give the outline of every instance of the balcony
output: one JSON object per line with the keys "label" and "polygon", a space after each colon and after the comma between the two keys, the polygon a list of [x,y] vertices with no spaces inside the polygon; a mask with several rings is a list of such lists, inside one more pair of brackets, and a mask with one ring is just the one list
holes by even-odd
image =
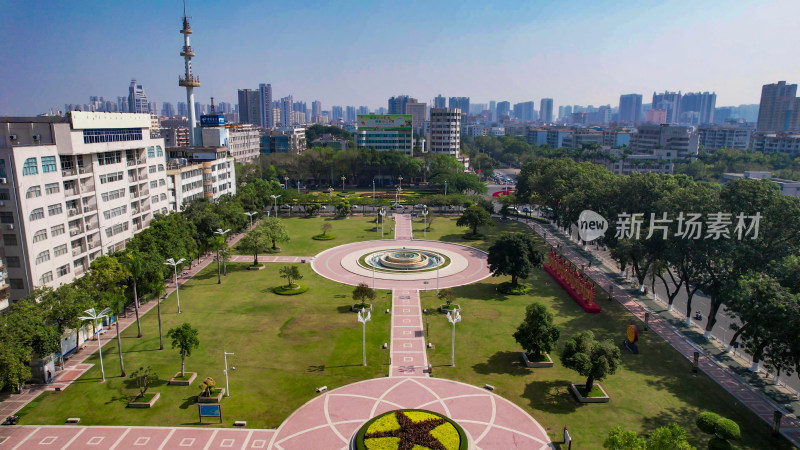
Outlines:
{"label": "balcony", "polygon": [[89,213],[94,211],[97,209],[96,205],[87,205],[83,207],[83,212],[85,213]]}
{"label": "balcony", "polygon": [[129,159],[127,161],[127,166],[130,167],[134,166],[138,164],[138,161]]}
{"label": "balcony", "polygon": [[80,210],[76,208],[72,209],[68,209],[68,217],[72,217],[78,215],[80,212]]}
{"label": "balcony", "polygon": [[129,175],[128,179],[130,184],[138,181],[138,177],[135,175]]}
{"label": "balcony", "polygon": [[70,228],[70,236],[75,236],[84,232],[82,227],[77,227],[79,228]]}
{"label": "balcony", "polygon": [[88,223],[86,226],[86,230],[89,231],[99,228],[99,224],[97,223]]}
{"label": "balcony", "polygon": [[89,167],[79,167],[78,172],[81,174],[87,174],[92,173],[92,169],[91,166]]}
{"label": "balcony", "polygon": [[66,197],[70,197],[79,195],[80,193],[76,187],[72,187],[74,188],[65,188],[64,191]]}
{"label": "balcony", "polygon": [[200,85],[199,77],[198,77],[191,75],[187,77],[181,76],[179,76],[179,85],[185,87],[199,87]]}
{"label": "balcony", "polygon": [[83,266],[81,265],[74,268],[74,273],[77,278],[85,273],[85,270]]}
{"label": "balcony", "polygon": [[131,199],[135,199],[138,196],[136,192],[131,192],[130,191],[129,196]]}
{"label": "balcony", "polygon": [[73,256],[77,256],[86,251],[86,250],[84,247],[80,246],[72,249],[72,252]]}
{"label": "balcony", "polygon": [[93,242],[89,242],[88,247],[90,250],[98,247],[101,245],[99,241],[91,241]]}
{"label": "balcony", "polygon": [[66,177],[69,176],[73,176],[77,174],[77,170],[74,168],[69,168],[67,169],[62,169],[62,176]]}

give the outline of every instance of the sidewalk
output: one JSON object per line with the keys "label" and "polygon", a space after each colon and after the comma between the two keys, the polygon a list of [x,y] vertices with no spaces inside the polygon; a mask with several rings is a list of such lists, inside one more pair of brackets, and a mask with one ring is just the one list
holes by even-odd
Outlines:
{"label": "sidewalk", "polygon": [[780,433],[796,446],[800,445],[800,422],[792,412],[800,410],[799,403],[785,397],[786,403],[779,404],[770,397],[775,394],[776,389],[763,381],[757,384],[751,383],[753,378],[760,380],[757,374],[752,374],[735,358],[724,354],[724,350],[712,341],[702,338],[702,332],[687,327],[671,312],[666,311],[664,306],[643,294],[628,288],[629,283],[618,275],[613,264],[610,268],[606,258],[600,259],[585,251],[553,226],[530,222],[529,226],[540,235],[546,236],[546,241],[554,247],[559,244],[561,253],[577,266],[592,265],[584,270],[599,287],[607,291],[609,286],[613,286],[613,298],[643,322],[645,313],[649,313],[648,328],[655,332],[688,359],[693,360],[695,350],[700,353],[698,367],[772,427],[773,421],[773,412],[777,410],[784,414]]}
{"label": "sidewalk", "polygon": [[[0,404],[0,419],[16,413],[45,390],[66,389],[70,384],[94,365],[84,362],[98,350],[97,338],[102,346],[116,339],[116,325],[110,325],[95,335],[95,339],[85,342],[84,348],[79,348],[66,358],[64,369],[56,372],[51,384],[29,384],[18,394],[7,394],[1,397]],[[193,263],[192,268],[179,273],[179,284],[183,284],[214,261],[214,257],[211,252],[201,256],[198,263]],[[137,321],[132,309],[126,312],[126,317],[118,317],[120,333]],[[156,301],[152,299],[147,302],[139,305],[139,313],[140,317],[156,307]],[[232,236],[228,241],[229,246],[235,245],[244,233]],[[174,283],[167,283],[166,296],[170,295],[175,289]]]}

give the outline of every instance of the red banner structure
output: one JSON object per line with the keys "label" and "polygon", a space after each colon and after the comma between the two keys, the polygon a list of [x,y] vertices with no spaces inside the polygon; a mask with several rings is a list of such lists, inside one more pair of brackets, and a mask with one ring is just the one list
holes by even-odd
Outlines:
{"label": "red banner structure", "polygon": [[594,283],[586,276],[580,273],[579,269],[561,255],[557,254],[555,250],[551,250],[548,256],[548,261],[543,267],[574,300],[588,313],[600,313],[601,309],[595,302],[595,292]]}

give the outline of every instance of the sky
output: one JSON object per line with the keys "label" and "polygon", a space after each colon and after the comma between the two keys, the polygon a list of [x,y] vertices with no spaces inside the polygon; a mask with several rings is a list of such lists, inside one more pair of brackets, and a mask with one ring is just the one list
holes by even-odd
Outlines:
{"label": "sky", "polygon": [[[274,100],[290,94],[298,101],[322,100],[324,110],[333,105],[386,106],[388,97],[405,93],[427,103],[437,95],[470,97],[472,103],[487,103],[491,100],[517,102],[554,98],[555,105],[618,105],[619,94],[640,93],[648,104],[654,91],[716,91],[718,106],[759,103],[761,85],[782,80],[800,83],[800,62],[796,47],[800,41],[800,0],[605,1],[597,0],[495,2],[466,0],[344,1],[187,1],[194,51],[193,70],[202,83],[195,91],[195,100],[208,104],[211,100],[237,102],[237,88],[257,88],[259,83],[271,83]],[[126,94],[132,77],[144,86],[150,101],[185,101],[185,91],[176,84],[183,71],[181,21],[183,2],[175,0],[110,1],[0,0],[0,25],[7,43],[0,47],[0,115],[36,115],[69,103],[87,103],[91,94],[113,100]]]}

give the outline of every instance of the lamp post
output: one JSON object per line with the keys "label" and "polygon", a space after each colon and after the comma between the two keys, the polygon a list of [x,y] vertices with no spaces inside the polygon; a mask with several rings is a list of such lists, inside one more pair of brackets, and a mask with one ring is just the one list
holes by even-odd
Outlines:
{"label": "lamp post", "polygon": [[289,190],[289,177],[287,176],[284,177],[285,183],[285,189]]}
{"label": "lamp post", "polygon": [[398,186],[396,190],[396,197],[395,206],[398,206],[399,204],[399,195],[402,191],[402,190],[401,186]]}
{"label": "lamp post", "polygon": [[447,194],[447,182],[445,179],[444,184],[444,195],[446,198]]}
{"label": "lamp post", "polygon": [[173,266],[174,270],[175,279],[176,295],[178,311],[179,315],[181,312],[179,296],[179,286],[177,272],[177,265],[182,264],[185,260],[185,258],[182,258],[176,261],[172,258],[168,258],[164,264],[167,265]]}
{"label": "lamp post", "polygon": [[[84,311],[88,315],[78,317],[78,319],[83,320],[91,320],[96,323],[96,320],[103,318],[103,317],[108,318],[108,313],[112,311],[110,308],[107,308],[98,313],[96,311],[93,307]],[[102,346],[100,340],[99,333],[97,336],[99,356],[101,368],[102,382],[106,382],[103,363],[102,350]]]}
{"label": "lamp post", "polygon": [[384,231],[384,225],[386,212],[385,208],[382,207],[379,211],[379,215],[381,216],[381,237],[383,237]]}
{"label": "lamp post", "polygon": [[367,366],[366,357],[366,343],[365,339],[366,327],[366,322],[371,321],[371,313],[364,308],[362,308],[358,313],[358,322],[362,323],[362,330],[363,328],[362,336],[363,358],[363,366]]}
{"label": "lamp post", "polygon": [[248,216],[250,220],[250,228],[252,228],[253,224],[253,216],[257,215],[258,213],[257,211],[253,211],[251,212],[247,212],[243,213],[243,214]]}
{"label": "lamp post", "polygon": [[427,221],[426,221],[428,213],[428,212],[427,208],[425,208],[422,213],[424,222],[423,233],[425,238],[426,237]]}
{"label": "lamp post", "polygon": [[[221,284],[221,263],[220,250],[221,246],[218,246],[217,251],[218,273],[218,284]],[[225,238],[225,234],[231,231],[230,229],[225,230],[219,229],[217,229],[214,233],[214,234],[219,235],[223,237],[223,243]]]}
{"label": "lamp post", "polygon": [[375,179],[373,179],[372,182],[372,196],[373,204],[374,206],[375,194]]}
{"label": "lamp post", "polygon": [[300,181],[298,178],[297,183],[297,193],[300,194]]}
{"label": "lamp post", "polygon": [[274,208],[276,213],[276,217],[278,216],[277,201],[277,199],[281,196],[279,195],[273,195],[275,194],[269,196],[273,199],[274,204]]}
{"label": "lamp post", "polygon": [[342,175],[340,179],[341,179],[342,183],[342,192],[346,191],[345,190],[345,184],[346,176]]}
{"label": "lamp post", "polygon": [[402,188],[402,182],[403,178],[401,174],[399,177],[398,175],[399,187]]}
{"label": "lamp post", "polygon": [[460,311],[456,310],[457,311],[452,311],[447,313],[448,320],[452,325],[452,334],[451,357],[451,366],[455,366],[454,352],[455,338],[455,324],[461,321]]}
{"label": "lamp post", "polygon": [[228,378],[228,373],[227,356],[229,355],[233,356],[234,354],[235,353],[223,352],[224,354],[225,368],[224,372],[226,379],[226,397],[230,397],[229,385]]}

